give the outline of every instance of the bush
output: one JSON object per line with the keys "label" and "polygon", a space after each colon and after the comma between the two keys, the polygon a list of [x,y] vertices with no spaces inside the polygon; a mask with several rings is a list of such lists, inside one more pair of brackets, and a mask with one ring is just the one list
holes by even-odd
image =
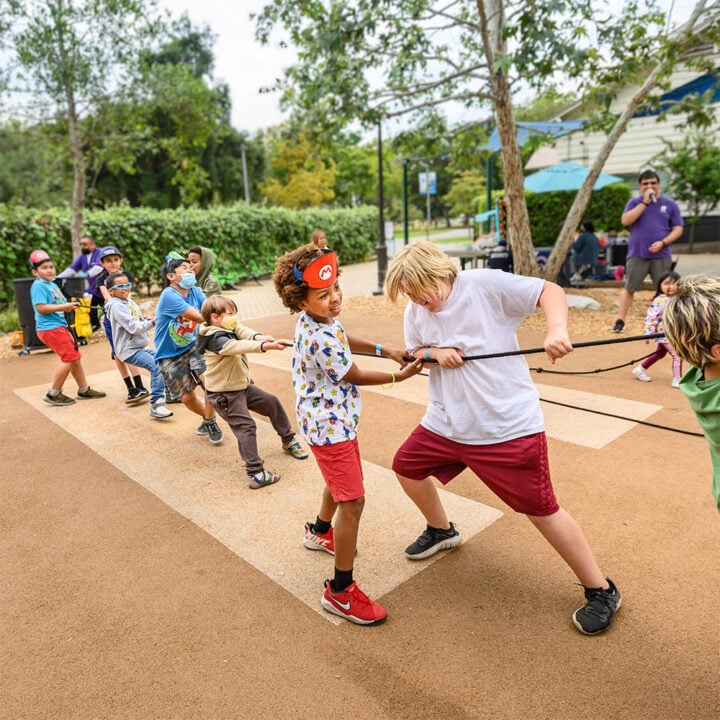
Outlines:
{"label": "bush", "polygon": [[[84,231],[95,238],[98,246],[115,245],[123,252],[127,268],[148,288],[160,284],[159,268],[169,250],[184,252],[193,245],[203,245],[213,250],[217,257],[217,274],[237,278],[272,273],[276,257],[309,241],[312,230],[318,226],[326,231],[331,246],[346,264],[371,258],[377,243],[378,211],[372,207],[342,210],[318,210],[292,211],[280,208],[258,209],[239,204],[231,207],[206,210],[190,209],[167,210],[121,207],[85,213]],[[0,263],[3,269],[0,279],[0,307],[14,303],[13,278],[30,277],[27,257],[33,249],[40,247],[48,251],[60,271],[72,262],[70,223],[70,210],[41,211],[17,206],[0,205]]]}
{"label": "bush", "polygon": [[[539,193],[527,192],[526,197],[534,246],[554,246],[565,218],[576,196],[576,191],[563,191],[561,192]],[[620,217],[631,194],[630,185],[623,183],[616,183],[593,193],[590,201],[583,215],[583,220],[591,221],[597,230],[621,229]]]}

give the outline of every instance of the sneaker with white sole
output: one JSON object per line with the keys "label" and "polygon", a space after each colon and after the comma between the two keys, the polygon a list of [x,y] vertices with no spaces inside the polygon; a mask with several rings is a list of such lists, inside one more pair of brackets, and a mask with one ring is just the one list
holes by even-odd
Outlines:
{"label": "sneaker with white sole", "polygon": [[297,439],[298,438],[294,438],[290,442],[283,446],[283,450],[294,457],[296,459],[302,460],[308,458],[308,452],[305,450]]}
{"label": "sneaker with white sole", "polygon": [[315,533],[313,523],[309,522],[305,524],[305,533],[303,541],[303,545],[308,549],[325,551],[331,555],[335,556],[334,541],[334,528],[331,526],[329,531],[324,534]]}
{"label": "sneaker with white sole", "polygon": [[151,404],[150,415],[151,417],[159,419],[163,419],[171,417],[174,413],[170,410],[166,408],[164,402],[161,400]]}
{"label": "sneaker with white sole", "polygon": [[671,382],[671,387],[674,388],[679,388],[680,386],[680,378],[673,378]]}
{"label": "sneaker with white sole", "polygon": [[643,382],[649,382],[653,379],[645,373],[645,369],[640,365],[632,369],[632,374],[639,380]]}
{"label": "sneaker with white sole", "polygon": [[612,332],[617,333],[621,333],[625,331],[625,322],[621,319],[618,318],[615,323],[612,329]]}
{"label": "sneaker with white sole", "polygon": [[208,436],[211,443],[214,444],[218,444],[222,442],[223,438],[223,434],[216,422],[216,418],[214,416],[213,418],[204,420],[196,430],[196,434],[202,436]]}
{"label": "sneaker with white sole", "polygon": [[274,484],[280,479],[281,475],[267,470],[263,470],[257,473],[249,475],[248,487],[251,489],[257,489]]}
{"label": "sneaker with white sole", "polygon": [[372,626],[383,623],[387,618],[387,612],[383,606],[371,599],[353,582],[344,590],[337,592],[333,591],[330,579],[326,580],[324,593],[321,599],[321,604],[324,609],[329,612],[359,625]]}
{"label": "sneaker with white sole", "polygon": [[587,635],[594,635],[603,632],[609,628],[613,621],[615,615],[622,603],[621,595],[612,581],[606,578],[609,585],[609,589],[593,588],[585,588],[584,593],[587,601],[586,605],[576,610],[573,615],[573,622],[579,631]]}
{"label": "sneaker with white sole", "polygon": [[451,549],[461,544],[462,540],[462,535],[451,521],[449,529],[437,529],[427,526],[426,530],[416,539],[417,540],[405,549],[405,556],[411,560],[418,560],[427,558],[442,550]]}

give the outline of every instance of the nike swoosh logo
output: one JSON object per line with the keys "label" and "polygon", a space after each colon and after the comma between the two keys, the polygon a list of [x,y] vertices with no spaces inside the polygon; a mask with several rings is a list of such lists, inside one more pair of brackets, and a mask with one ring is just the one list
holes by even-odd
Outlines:
{"label": "nike swoosh logo", "polygon": [[351,605],[349,601],[346,603],[342,603],[332,596],[329,596],[329,599],[336,605],[340,608],[346,611],[349,611]]}

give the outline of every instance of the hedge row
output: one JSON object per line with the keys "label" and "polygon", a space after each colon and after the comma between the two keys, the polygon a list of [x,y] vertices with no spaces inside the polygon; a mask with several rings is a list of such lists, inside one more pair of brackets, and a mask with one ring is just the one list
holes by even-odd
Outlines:
{"label": "hedge row", "polygon": [[[563,192],[531,193],[526,194],[531,230],[534,246],[553,246],[558,236],[559,232],[576,195],[575,191]],[[594,192],[583,216],[583,220],[592,222],[596,230],[621,230],[620,218],[631,195],[630,185],[623,183],[618,183]]]}
{"label": "hedge row", "polygon": [[[282,209],[257,209],[241,204],[228,208],[205,210],[160,210],[119,207],[101,211],[88,211],[85,215],[85,232],[94,237],[98,246],[115,245],[123,252],[126,267],[134,273],[136,279],[149,287],[160,283],[159,268],[170,250],[182,252],[195,245],[210,247],[217,255],[216,273],[231,280],[272,273],[276,257],[309,241],[312,230],[318,226],[325,231],[331,244],[345,263],[360,262],[372,256],[377,243],[378,213],[374,207],[329,211],[319,210],[293,211]],[[14,301],[13,278],[30,277],[27,255],[35,248],[45,248],[60,270],[72,262],[69,210],[42,211],[21,207],[0,205],[0,306],[7,306]]]}

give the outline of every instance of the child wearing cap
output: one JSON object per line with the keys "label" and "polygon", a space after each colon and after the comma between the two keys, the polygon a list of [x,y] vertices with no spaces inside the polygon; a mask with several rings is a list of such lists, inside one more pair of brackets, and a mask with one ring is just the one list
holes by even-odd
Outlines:
{"label": "child wearing cap", "polygon": [[88,385],[81,360],[82,356],[69,329],[64,313],[72,311],[78,306],[78,302],[67,302],[61,290],[53,281],[57,273],[53,261],[45,250],[37,249],[31,253],[29,259],[32,274],[36,278],[31,287],[30,294],[35,316],[36,331],[39,339],[59,356],[61,363],[53,377],[51,387],[43,399],[51,405],[63,406],[73,404],[77,401],[61,392],[65,381],[71,373],[78,386],[77,399],[91,399],[105,397],[105,393],[93,389]]}
{"label": "child wearing cap", "polygon": [[[131,404],[139,403],[148,398],[149,393],[145,387],[138,368],[122,361],[116,354],[111,323],[106,311],[103,320],[103,327],[111,349],[111,356],[127,388],[128,393],[126,403]],[[106,306],[112,295],[108,292],[107,283],[108,277],[112,274],[119,272],[122,268],[123,256],[116,246],[106,246],[100,249],[99,261],[102,266],[102,270],[96,278],[96,286],[102,297]],[[131,273],[122,269],[132,286],[134,279]]]}
{"label": "child wearing cap", "polygon": [[139,307],[130,297],[132,286],[126,271],[118,271],[110,275],[105,282],[105,287],[111,298],[105,305],[106,317],[111,324],[116,358],[133,366],[147,370],[151,374],[150,416],[157,419],[164,419],[172,416],[173,412],[167,409],[164,402],[165,384],[161,373],[155,361],[155,352],[150,346],[149,331],[154,325],[154,320],[143,317]]}
{"label": "child wearing cap", "polygon": [[261,353],[271,350],[284,350],[291,343],[255,331],[238,322],[236,305],[230,297],[216,295],[205,300],[201,308],[204,321],[199,330],[198,351],[204,354],[207,366],[205,379],[208,401],[228,424],[237,440],[240,454],[244,462],[250,489],[257,489],[271,485],[281,479],[279,474],[265,469],[263,461],[258,452],[256,432],[257,427],[251,411],[267,417],[282,442],[283,450],[299,460],[306,459],[309,455],[296,438],[287,415],[279,399],[271,393],[257,386],[251,378],[247,353]]}
{"label": "child wearing cap", "polygon": [[[325,610],[360,625],[376,625],[385,621],[388,611],[370,598],[353,581],[353,569],[360,518],[364,504],[363,474],[357,438],[357,428],[361,411],[359,385],[382,385],[387,388],[418,373],[422,366],[421,360],[406,364],[401,350],[394,350],[347,334],[338,319],[342,304],[342,294],[337,278],[337,254],[309,244],[278,258],[273,278],[276,290],[283,303],[292,312],[300,312],[295,331],[292,372],[299,429],[308,443],[321,471],[325,484],[320,510],[315,522],[306,524],[303,544],[307,549],[324,551],[335,556],[335,578],[326,581],[321,603]],[[403,367],[395,372],[362,370],[355,363],[351,352],[371,352],[395,361]]]}

